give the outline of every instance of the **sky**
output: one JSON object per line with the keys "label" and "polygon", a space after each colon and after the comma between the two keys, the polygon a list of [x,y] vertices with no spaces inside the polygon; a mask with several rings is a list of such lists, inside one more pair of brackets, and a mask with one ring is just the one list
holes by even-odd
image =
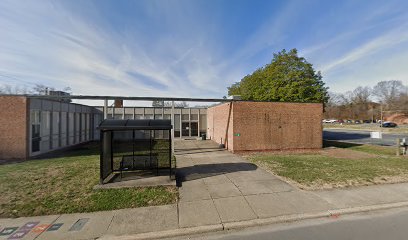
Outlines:
{"label": "sky", "polygon": [[30,88],[37,83],[61,89],[69,86],[74,94],[95,95],[146,96],[220,98],[227,94],[227,87],[271,61],[274,53],[282,50],[296,48],[300,56],[304,57],[322,74],[324,82],[334,92],[344,92],[360,86],[373,86],[380,80],[399,80],[408,85],[408,1],[363,1],[268,0],[264,1],[256,0],[241,1],[235,0],[156,0],[113,1],[99,0],[95,1],[81,0],[58,1],[0,0],[0,85],[7,84]]}

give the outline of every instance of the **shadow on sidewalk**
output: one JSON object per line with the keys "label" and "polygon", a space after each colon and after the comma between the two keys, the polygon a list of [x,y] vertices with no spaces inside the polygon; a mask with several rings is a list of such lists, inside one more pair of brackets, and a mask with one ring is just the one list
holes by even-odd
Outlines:
{"label": "shadow on sidewalk", "polygon": [[181,187],[183,182],[188,181],[205,178],[234,172],[243,171],[253,171],[257,169],[257,165],[250,163],[219,163],[215,164],[203,164],[191,166],[187,167],[177,168],[176,173],[176,181],[177,187]]}

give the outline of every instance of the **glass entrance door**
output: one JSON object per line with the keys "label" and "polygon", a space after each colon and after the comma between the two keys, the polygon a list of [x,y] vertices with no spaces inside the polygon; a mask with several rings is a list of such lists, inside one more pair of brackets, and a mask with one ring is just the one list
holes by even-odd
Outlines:
{"label": "glass entrance door", "polygon": [[189,122],[182,122],[182,137],[188,137],[190,136],[189,132],[190,134],[190,126]]}
{"label": "glass entrance door", "polygon": [[198,136],[198,122],[191,122],[191,136]]}

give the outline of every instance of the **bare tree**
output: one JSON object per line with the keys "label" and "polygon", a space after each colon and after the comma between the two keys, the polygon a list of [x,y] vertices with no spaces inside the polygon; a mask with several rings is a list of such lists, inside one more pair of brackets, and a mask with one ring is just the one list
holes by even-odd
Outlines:
{"label": "bare tree", "polygon": [[373,89],[373,93],[378,99],[381,103],[386,105],[388,108],[392,108],[396,101],[406,90],[406,88],[400,80],[390,80],[388,81],[382,81],[378,83],[377,84]]}
{"label": "bare tree", "polygon": [[13,86],[6,84],[1,86],[0,87],[0,94],[6,94],[10,95],[15,94],[29,94],[30,92],[27,88],[26,86],[21,86],[15,85],[17,86]]}
{"label": "bare tree", "polygon": [[163,100],[155,100],[153,101],[152,102],[152,106],[155,107],[164,107],[165,104]]}
{"label": "bare tree", "polygon": [[52,87],[51,87],[41,84],[36,84],[32,89],[34,94],[45,95],[47,95],[49,91],[53,91],[56,89]]}
{"label": "bare tree", "polygon": [[[174,107],[189,107],[189,106],[186,101],[178,102],[176,101],[174,105],[176,106]],[[164,102],[164,106],[166,107],[170,107],[172,106],[172,102],[168,101],[166,102]]]}
{"label": "bare tree", "polygon": [[326,108],[325,118],[347,119],[368,119],[372,118],[372,107],[370,98],[371,94],[371,89],[368,87],[362,87],[360,86],[352,91],[348,91],[344,93],[329,93],[330,98]]}
{"label": "bare tree", "polygon": [[358,86],[352,93],[352,99],[353,103],[358,104],[366,104],[370,102],[370,97],[372,93],[372,91],[370,87],[364,87]]}

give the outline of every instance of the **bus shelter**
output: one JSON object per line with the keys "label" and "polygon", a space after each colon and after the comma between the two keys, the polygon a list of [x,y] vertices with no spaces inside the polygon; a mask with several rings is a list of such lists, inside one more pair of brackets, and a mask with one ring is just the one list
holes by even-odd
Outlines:
{"label": "bus shelter", "polygon": [[173,171],[172,166],[172,145],[171,132],[172,126],[170,120],[131,120],[105,119],[100,124],[98,128],[100,131],[100,183],[103,184],[112,181],[120,176],[121,181],[130,175],[146,176],[162,174],[166,172],[171,176]]}

